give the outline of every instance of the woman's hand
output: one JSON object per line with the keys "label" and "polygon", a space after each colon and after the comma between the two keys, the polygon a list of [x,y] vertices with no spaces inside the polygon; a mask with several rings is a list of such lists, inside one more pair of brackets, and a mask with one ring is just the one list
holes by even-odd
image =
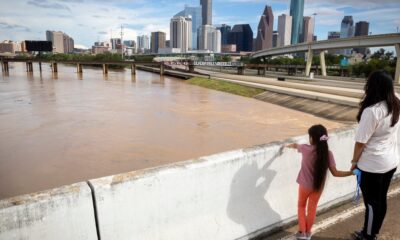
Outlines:
{"label": "woman's hand", "polygon": [[357,162],[353,161],[351,161],[351,165],[352,163],[350,170],[351,172],[355,169],[357,168]]}

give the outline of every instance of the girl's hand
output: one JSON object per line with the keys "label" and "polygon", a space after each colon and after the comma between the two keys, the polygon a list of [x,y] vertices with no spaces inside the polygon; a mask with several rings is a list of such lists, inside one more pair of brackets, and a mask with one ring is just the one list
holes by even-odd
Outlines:
{"label": "girl's hand", "polygon": [[292,148],[297,149],[297,144],[296,143],[292,143],[292,144],[285,145],[285,148]]}

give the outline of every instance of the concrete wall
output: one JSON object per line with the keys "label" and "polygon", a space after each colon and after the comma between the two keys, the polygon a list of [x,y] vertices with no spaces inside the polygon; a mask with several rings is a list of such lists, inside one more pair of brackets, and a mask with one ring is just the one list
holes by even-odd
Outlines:
{"label": "concrete wall", "polygon": [[[95,189],[99,218],[100,232],[102,240],[145,239],[246,239],[296,218],[297,208],[297,187],[296,180],[300,165],[300,154],[291,149],[282,149],[283,141],[204,157],[194,160],[152,169],[111,176],[91,181]],[[354,128],[349,128],[330,135],[329,143],[337,162],[338,169],[349,169],[353,148]],[[352,196],[356,186],[355,177],[335,178],[329,174],[327,185],[319,205],[325,207]],[[308,136],[302,136],[288,141],[308,142]]]}
{"label": "concrete wall", "polygon": [[0,201],[0,240],[50,240],[54,239],[61,240],[93,240],[97,238],[94,216],[93,203],[90,189],[86,183],[75,184],[37,193],[25,195]]}
{"label": "concrete wall", "polygon": [[[143,170],[96,179],[90,181],[94,189],[95,201],[97,208],[100,236],[102,240],[161,239],[193,239],[247,239],[296,219],[297,207],[297,185],[296,180],[300,165],[300,154],[295,150],[281,147],[290,142],[308,143],[308,136],[300,136],[289,140],[232,151],[151,169]],[[86,183],[79,183],[51,190],[0,201],[0,240],[17,239],[97,239],[93,202],[90,189]],[[356,186],[355,177],[335,178],[329,174],[327,185],[320,202],[320,209],[326,208],[352,196]],[[329,145],[335,156],[338,169],[349,169],[354,143],[354,127],[330,134]]]}

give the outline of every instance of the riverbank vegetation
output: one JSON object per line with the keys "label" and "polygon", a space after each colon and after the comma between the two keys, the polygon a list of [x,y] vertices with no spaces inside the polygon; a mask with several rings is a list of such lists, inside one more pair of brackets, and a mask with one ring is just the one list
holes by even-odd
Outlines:
{"label": "riverbank vegetation", "polygon": [[188,80],[187,81],[188,83],[210,89],[216,90],[233,94],[248,97],[253,97],[265,91],[261,89],[244,86],[237,84],[224,81],[204,78],[199,77],[195,77]]}

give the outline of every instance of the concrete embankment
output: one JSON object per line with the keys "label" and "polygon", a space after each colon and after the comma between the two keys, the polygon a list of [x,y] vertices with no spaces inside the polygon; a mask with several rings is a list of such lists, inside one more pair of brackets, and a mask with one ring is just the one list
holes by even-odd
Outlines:
{"label": "concrete embankment", "polygon": [[[96,211],[99,235],[103,240],[132,239],[247,239],[264,234],[296,219],[297,205],[297,188],[296,179],[300,164],[300,155],[294,150],[282,148],[286,143],[293,142],[306,143],[309,136],[301,136],[284,141],[221,153],[192,160],[145,170],[110,176],[89,181],[93,188],[94,202],[91,198],[90,188],[83,183],[62,188],[48,191],[40,194],[41,198],[36,198],[34,194],[21,197],[24,201],[9,199],[0,202],[0,239],[96,239],[95,216]],[[329,176],[319,209],[326,209],[334,205],[347,200],[352,196],[356,186],[354,177],[344,178],[334,178]],[[336,159],[338,169],[349,169],[353,146],[354,126],[330,134],[329,145]]]}

